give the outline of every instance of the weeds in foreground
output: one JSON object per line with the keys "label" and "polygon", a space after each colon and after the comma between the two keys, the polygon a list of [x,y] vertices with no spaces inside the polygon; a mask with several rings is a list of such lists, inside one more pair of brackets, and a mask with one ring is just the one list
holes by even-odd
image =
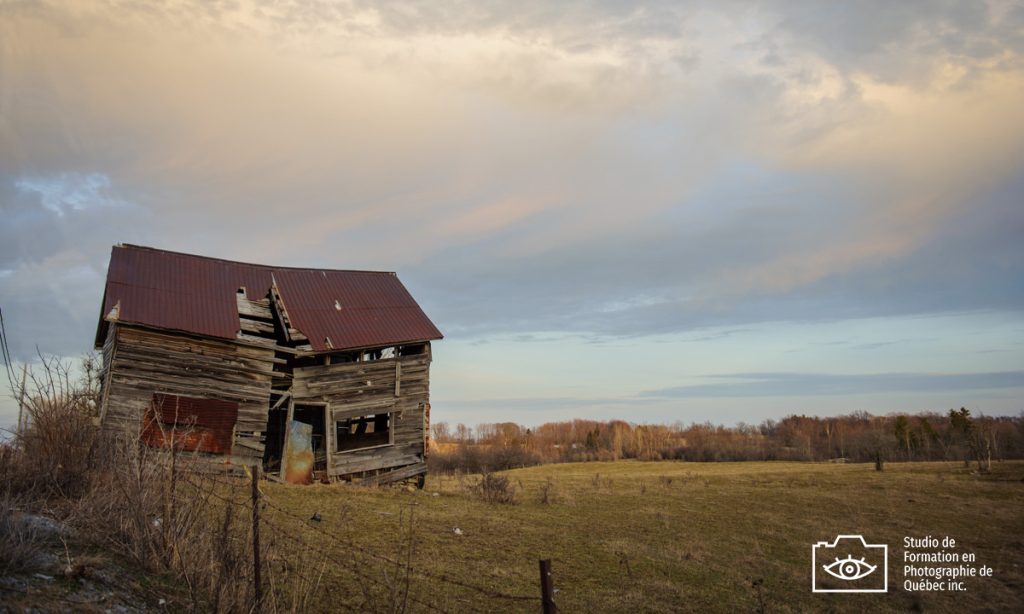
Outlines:
{"label": "weeds in foreground", "polygon": [[553,498],[554,482],[549,476],[541,486],[540,491],[539,502],[544,505],[552,504]]}
{"label": "weeds in foreground", "polygon": [[42,549],[42,536],[12,499],[3,496],[0,500],[0,576],[30,573],[43,568],[46,564],[45,555]]}
{"label": "weeds in foreground", "polygon": [[487,472],[482,474],[481,479],[471,488],[483,501],[493,504],[515,504],[516,490],[510,481],[508,477]]}

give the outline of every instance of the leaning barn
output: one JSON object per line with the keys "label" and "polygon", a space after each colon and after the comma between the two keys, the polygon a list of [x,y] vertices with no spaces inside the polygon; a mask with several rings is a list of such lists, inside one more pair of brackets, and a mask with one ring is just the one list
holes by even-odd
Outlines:
{"label": "leaning barn", "polygon": [[242,263],[128,245],[113,247],[95,343],[103,352],[103,388],[98,420],[103,427],[138,434],[148,446],[165,446],[171,437],[184,449],[196,451],[224,468],[261,463],[267,472],[291,482],[309,482],[314,476],[380,482],[423,476],[429,413],[430,341],[443,338],[394,273],[274,267]]}

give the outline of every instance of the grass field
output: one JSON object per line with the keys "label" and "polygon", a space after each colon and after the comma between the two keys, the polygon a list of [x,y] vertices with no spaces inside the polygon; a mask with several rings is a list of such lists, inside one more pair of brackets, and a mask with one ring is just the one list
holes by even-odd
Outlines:
{"label": "grass field", "polygon": [[[350,564],[362,580],[339,564],[353,556],[340,542],[347,540],[385,556],[402,558],[410,545],[407,520],[412,512],[413,567],[510,594],[538,596],[538,558],[552,558],[558,604],[563,612],[606,612],[753,611],[784,612],[823,611],[1024,611],[1024,462],[997,463],[992,474],[979,476],[955,463],[887,464],[884,473],[862,464],[621,462],[560,464],[504,472],[518,491],[515,505],[485,504],[469,490],[478,477],[431,476],[423,492],[343,486],[266,486],[268,530],[278,548],[302,548],[311,577],[322,572],[325,589],[318,591],[309,609],[340,611],[339,601],[365,608],[366,585],[379,592],[369,600],[381,603],[385,572],[389,578],[402,573],[389,564]],[[810,590],[810,552],[812,543],[852,532],[891,547],[888,594],[813,594]],[[956,538],[958,551],[974,552],[978,563],[994,567],[993,577],[967,579],[965,593],[909,593],[903,589],[903,538],[928,536]],[[539,601],[500,600],[443,581],[414,575],[409,589],[414,597],[448,611],[540,611]],[[298,521],[320,512],[321,522]],[[291,540],[298,536],[313,547],[301,547]],[[287,540],[275,531],[296,530]],[[425,605],[412,603],[411,611],[426,611]],[[551,502],[540,502],[546,488]]]}

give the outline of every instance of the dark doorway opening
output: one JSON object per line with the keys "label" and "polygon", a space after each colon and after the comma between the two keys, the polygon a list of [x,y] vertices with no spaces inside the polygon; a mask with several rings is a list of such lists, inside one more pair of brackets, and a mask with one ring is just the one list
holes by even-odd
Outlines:
{"label": "dark doorway opening", "polygon": [[[292,420],[312,426],[312,447],[314,455],[314,472],[326,472],[327,451],[325,445],[325,422],[324,413],[327,406],[312,404],[294,404]],[[282,459],[284,455],[285,439],[287,432],[287,420],[288,412],[287,407],[283,407],[269,411],[267,425],[263,463],[264,470],[268,472],[279,472],[282,467]]]}

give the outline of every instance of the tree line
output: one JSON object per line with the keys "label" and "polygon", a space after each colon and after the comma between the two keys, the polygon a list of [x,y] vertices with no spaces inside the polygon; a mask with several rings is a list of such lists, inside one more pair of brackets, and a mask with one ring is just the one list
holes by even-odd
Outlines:
{"label": "tree line", "polygon": [[875,462],[879,469],[885,461],[959,460],[977,463],[979,470],[988,471],[993,460],[1024,458],[1024,414],[1015,417],[974,415],[966,407],[944,413],[896,414],[877,416],[862,411],[835,417],[791,415],[779,420],[766,420],[758,425],[740,424],[733,427],[710,424],[634,424],[619,420],[601,421],[580,419],[548,423],[529,428],[511,422],[481,424],[474,427],[437,422],[431,426],[430,462],[435,470],[498,470],[544,463],[626,459],[706,461],[769,461],[774,460],[858,462]]}

